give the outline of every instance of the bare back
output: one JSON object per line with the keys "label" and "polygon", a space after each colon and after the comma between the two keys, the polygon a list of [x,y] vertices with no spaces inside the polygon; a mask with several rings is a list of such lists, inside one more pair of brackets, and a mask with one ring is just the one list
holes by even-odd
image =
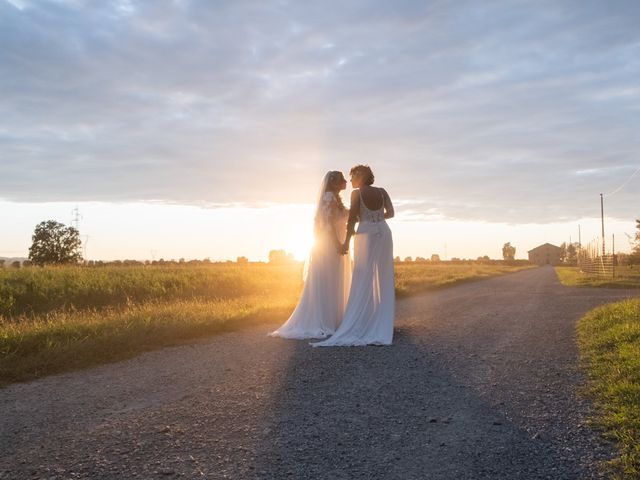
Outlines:
{"label": "bare back", "polygon": [[390,198],[386,191],[382,188],[374,187],[365,185],[358,189],[353,191],[351,195],[351,201],[347,229],[347,243],[354,231],[354,224],[360,220],[360,207],[361,203],[368,210],[374,212],[384,208],[384,213],[383,218],[388,219],[394,216],[394,209]]}
{"label": "bare back", "polygon": [[371,186],[364,186],[360,188],[360,193],[362,200],[367,208],[374,211],[378,210],[384,206],[384,197],[385,197],[383,189]]}

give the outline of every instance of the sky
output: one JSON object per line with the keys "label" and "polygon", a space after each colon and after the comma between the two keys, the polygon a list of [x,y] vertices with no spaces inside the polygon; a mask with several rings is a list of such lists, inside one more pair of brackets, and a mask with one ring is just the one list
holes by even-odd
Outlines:
{"label": "sky", "polygon": [[126,0],[0,0],[0,256],[26,256],[35,224],[50,218],[69,224],[76,205],[82,214],[79,226],[89,259],[234,258],[266,259],[269,249],[284,248],[303,259],[311,243],[311,205],[326,170],[348,171],[355,163],[369,164],[396,204],[397,217],[390,221],[397,256],[500,257],[502,244],[510,240],[521,258],[538,243],[577,240],[579,224],[584,242],[600,235],[600,192],[605,194],[606,236],[616,234],[619,249],[628,249],[625,233],[632,234],[640,206],[640,129],[640,2],[630,1],[350,1],[298,2],[294,1]]}

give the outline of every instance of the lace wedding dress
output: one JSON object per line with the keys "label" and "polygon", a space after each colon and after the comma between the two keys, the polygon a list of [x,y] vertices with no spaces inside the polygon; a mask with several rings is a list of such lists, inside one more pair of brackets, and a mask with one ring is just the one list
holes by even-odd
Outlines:
{"label": "lace wedding dress", "polygon": [[[333,236],[337,235],[340,242],[345,238],[348,211],[340,207],[334,194],[330,191],[322,193],[317,210],[315,222],[315,242],[308,263],[305,267],[305,281],[302,294],[298,304],[290,317],[280,328],[268,335],[292,339],[324,338],[334,333],[342,319],[349,294],[349,288],[351,281],[351,264],[349,256],[339,254]],[[322,184],[326,185],[326,178]]]}
{"label": "lace wedding dress", "polygon": [[392,343],[395,306],[393,247],[391,230],[384,218],[384,204],[379,210],[369,210],[360,196],[360,208],[359,223],[354,239],[354,265],[350,293],[344,317],[338,329],[333,336],[321,342],[311,343],[314,347],[329,346],[388,345]]}

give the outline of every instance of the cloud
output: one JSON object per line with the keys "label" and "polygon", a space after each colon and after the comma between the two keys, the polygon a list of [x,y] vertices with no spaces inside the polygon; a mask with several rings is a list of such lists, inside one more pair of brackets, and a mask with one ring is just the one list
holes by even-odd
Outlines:
{"label": "cloud", "polygon": [[[363,162],[373,165],[378,178],[396,198],[418,200],[406,214],[520,223],[557,221],[599,213],[598,192],[615,190],[640,164],[640,93],[636,85],[640,72],[640,5],[636,2],[478,2],[358,1],[354,2],[224,1],[0,1],[0,197],[14,201],[149,200],[202,205],[272,202],[309,202],[324,171]],[[619,217],[637,215],[637,186],[632,183],[608,202]]]}

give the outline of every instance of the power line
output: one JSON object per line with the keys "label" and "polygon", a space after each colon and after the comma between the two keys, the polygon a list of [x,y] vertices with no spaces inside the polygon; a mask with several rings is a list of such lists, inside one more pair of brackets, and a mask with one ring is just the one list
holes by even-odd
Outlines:
{"label": "power line", "polygon": [[625,180],[626,181],[616,189],[610,193],[604,194],[605,198],[613,195],[617,193],[621,190],[639,173],[640,173],[640,166],[632,175]]}

